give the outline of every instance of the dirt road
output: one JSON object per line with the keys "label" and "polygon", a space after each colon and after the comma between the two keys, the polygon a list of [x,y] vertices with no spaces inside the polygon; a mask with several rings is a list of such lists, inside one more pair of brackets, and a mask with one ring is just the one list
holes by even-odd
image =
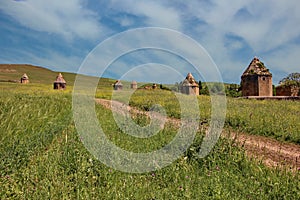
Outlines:
{"label": "dirt road", "polygon": [[[229,137],[236,140],[238,144],[244,148],[246,152],[249,157],[254,157],[262,161],[266,165],[270,167],[288,168],[289,169],[299,171],[300,169],[300,145],[283,142],[278,141],[274,139],[262,136],[256,135],[252,135],[244,133],[236,133],[228,130],[224,130],[223,137]],[[117,112],[122,113],[128,112],[138,114],[136,113],[148,115],[147,113],[136,109],[126,105],[120,102],[102,99],[96,99],[96,102],[108,109],[112,109]],[[180,127],[180,119],[168,118],[166,121],[170,122],[176,126]],[[230,132],[230,136],[228,136],[228,132]],[[113,103],[113,106],[110,105]]]}

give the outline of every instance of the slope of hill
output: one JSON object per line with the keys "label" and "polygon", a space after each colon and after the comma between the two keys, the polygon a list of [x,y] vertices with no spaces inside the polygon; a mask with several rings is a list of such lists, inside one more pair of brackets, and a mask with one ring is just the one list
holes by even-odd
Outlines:
{"label": "slope of hill", "polygon": [[[27,74],[29,78],[31,83],[37,83],[52,84],[56,77],[58,73],[42,67],[24,64],[0,64],[0,80],[3,81],[19,81],[22,75],[25,73]],[[68,82],[68,83],[73,84],[76,74],[72,73],[63,73],[63,75]]]}
{"label": "slope of hill", "polygon": [[[0,82],[19,82],[21,77],[25,72],[28,76],[30,81],[30,83],[51,84],[52,84],[59,72],[54,71],[47,69],[43,67],[30,65],[26,64],[0,64]],[[72,86],[74,83],[77,74],[73,73],[65,72],[61,72],[64,78],[67,82],[67,85]],[[111,87],[112,83],[116,82],[115,81],[115,80],[107,78],[101,78],[101,86],[106,87]],[[89,78],[95,78],[97,77],[86,76]]]}

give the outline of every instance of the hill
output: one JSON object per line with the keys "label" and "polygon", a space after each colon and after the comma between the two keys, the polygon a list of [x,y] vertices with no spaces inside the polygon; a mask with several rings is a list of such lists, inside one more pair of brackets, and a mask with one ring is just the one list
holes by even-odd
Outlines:
{"label": "hill", "polygon": [[[52,84],[59,72],[50,70],[44,67],[25,64],[0,64],[0,82],[19,82],[22,75],[25,73],[29,76],[30,83],[45,84]],[[77,74],[75,73],[65,72],[61,72],[64,78],[67,82],[67,86],[72,86],[74,83]],[[111,86],[115,81],[115,80],[107,78],[101,78],[101,80],[99,84],[103,87],[111,87]],[[96,77],[86,76],[89,78],[98,78]]]}
{"label": "hill", "polygon": [[[52,84],[56,77],[58,73],[58,72],[53,71],[42,67],[25,64],[0,64],[0,79],[2,82],[11,81],[19,81],[22,75],[25,73],[28,75],[31,83],[35,83]],[[76,74],[63,72],[63,73],[64,78],[69,82],[67,83],[73,85],[75,78]]]}

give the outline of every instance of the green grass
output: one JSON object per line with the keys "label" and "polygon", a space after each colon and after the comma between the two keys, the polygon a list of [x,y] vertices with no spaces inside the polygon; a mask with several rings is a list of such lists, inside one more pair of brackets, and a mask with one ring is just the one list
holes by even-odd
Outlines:
{"label": "green grass", "polygon": [[[300,101],[280,101],[260,100],[238,99],[227,97],[227,110],[225,122],[225,126],[236,131],[265,136],[274,138],[281,141],[294,142],[292,143],[300,144],[300,125],[299,121],[300,111]],[[169,91],[157,90],[156,91],[150,90],[138,90],[131,96],[129,104],[142,110],[147,111],[155,104],[161,104],[165,109],[169,117],[180,118],[180,113],[181,109],[175,94]],[[198,97],[200,116],[200,122],[209,122],[211,110],[211,100],[209,96],[202,96],[204,95]],[[116,100],[125,102],[124,97],[125,91],[119,92],[113,97]],[[106,96],[106,98],[110,98],[110,96]]]}
{"label": "green grass", "polygon": [[[244,151],[233,142],[225,139],[221,139],[210,154],[202,160],[196,156],[204,133],[198,132],[193,144],[185,154],[168,167],[152,172],[140,174],[123,173],[106,166],[97,160],[86,150],[77,134],[72,118],[71,103],[71,91],[53,91],[42,85],[22,86],[9,90],[7,84],[3,86],[1,82],[0,105],[0,191],[0,199],[297,199],[300,195],[299,173],[291,173],[285,170],[265,168],[261,163],[247,158]],[[123,134],[113,122],[111,111],[97,105],[96,110],[99,120],[107,136],[115,143],[125,149],[135,151],[151,151],[160,147],[169,141],[174,135],[174,128],[168,127],[155,137],[143,143],[142,139],[134,139]],[[138,123],[145,124],[145,119],[141,119]],[[237,100],[233,103],[241,103]]]}
{"label": "green grass", "polygon": [[[36,66],[20,64],[0,64],[0,80],[4,81],[13,80],[19,81],[22,75],[25,73],[27,74],[31,83],[39,83],[52,85],[55,80],[58,73],[45,68]],[[76,74],[64,72],[63,75],[66,80],[68,85],[73,85],[73,83],[75,79]]]}
{"label": "green grass", "polygon": [[[30,84],[42,84],[46,86],[46,84],[49,88],[53,88],[53,83],[55,80],[59,72],[56,72],[42,67],[30,65],[22,64],[0,64],[0,82],[19,81],[23,74],[25,73],[27,74],[29,78]],[[76,77],[76,73],[62,72],[62,74],[67,83],[67,87],[71,86],[72,87],[74,83]],[[99,83],[99,88],[104,89],[110,89],[115,80],[107,78],[101,78],[100,82]],[[97,79],[96,77],[86,76],[89,79]]]}
{"label": "green grass", "polygon": [[227,126],[231,127],[238,131],[270,137],[274,138],[281,141],[286,141],[295,143],[300,145],[300,125],[299,121],[300,111],[300,101],[264,101],[256,100],[234,99],[228,98],[228,106],[226,122]]}

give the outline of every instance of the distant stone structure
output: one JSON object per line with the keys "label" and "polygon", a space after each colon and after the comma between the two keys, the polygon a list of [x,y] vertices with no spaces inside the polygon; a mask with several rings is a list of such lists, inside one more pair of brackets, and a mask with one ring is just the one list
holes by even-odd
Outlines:
{"label": "distant stone structure", "polygon": [[117,80],[113,85],[114,90],[122,90],[123,89],[123,85],[120,80]]}
{"label": "distant stone structure", "polygon": [[63,77],[61,73],[59,73],[57,77],[56,78],[56,79],[53,84],[53,88],[56,89],[65,89],[66,87],[66,82]]}
{"label": "distant stone structure", "polygon": [[29,83],[29,79],[26,73],[24,73],[20,80],[20,81],[22,84],[26,84]]}
{"label": "distant stone structure", "polygon": [[180,86],[180,92],[184,94],[191,95],[199,95],[199,86],[197,82],[195,80],[191,73],[188,73],[185,80],[184,80]]}
{"label": "distant stone structure", "polygon": [[248,67],[242,75],[241,77],[242,95],[243,96],[273,96],[272,79],[272,75],[269,71],[260,60],[256,57],[254,57],[254,58],[251,62]]}
{"label": "distant stone structure", "polygon": [[136,81],[132,81],[131,85],[131,89],[137,89],[137,82]]}
{"label": "distant stone structure", "polygon": [[300,95],[300,90],[299,86],[295,85],[280,85],[276,87],[276,96],[290,96],[295,97]]}
{"label": "distant stone structure", "polygon": [[157,84],[153,83],[152,88],[153,89],[157,89]]}

